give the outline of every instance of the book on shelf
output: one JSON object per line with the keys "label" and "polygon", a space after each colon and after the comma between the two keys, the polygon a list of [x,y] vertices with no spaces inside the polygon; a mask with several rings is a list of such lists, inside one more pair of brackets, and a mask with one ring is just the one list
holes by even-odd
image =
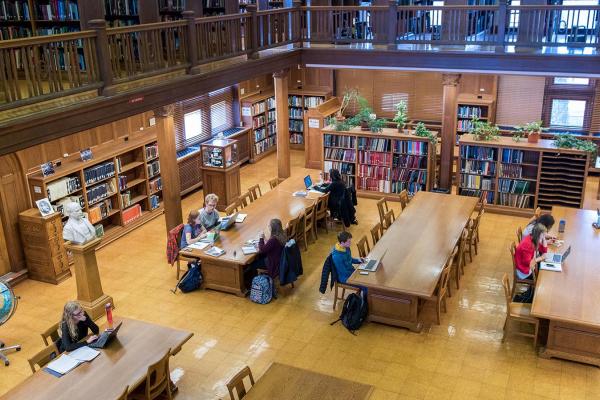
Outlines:
{"label": "book on shelf", "polygon": [[147,164],[147,174],[149,178],[151,178],[159,174],[160,172],[160,161],[159,163],[158,159]]}
{"label": "book on shelf", "polygon": [[460,154],[462,158],[478,159],[479,160],[496,161],[496,149],[487,147],[466,145],[460,147]]}
{"label": "book on shelf", "polygon": [[75,20],[79,20],[79,13],[78,6],[76,1],[56,0],[49,0],[48,4],[37,4],[36,13],[37,11],[37,20],[58,21]]}
{"label": "book on shelf", "polygon": [[393,154],[392,166],[395,168],[421,169],[427,169],[427,163],[428,161],[427,156],[423,156],[400,154]]}
{"label": "book on shelf", "polygon": [[291,133],[290,138],[290,143],[293,144],[302,144],[304,143],[304,139],[303,134],[299,133]]}
{"label": "book on shelf", "polygon": [[391,180],[391,168],[383,166],[359,165],[358,169],[360,177],[371,178],[375,178],[381,180]]}
{"label": "book on shelf", "polygon": [[90,223],[94,224],[100,221],[108,216],[113,209],[111,200],[107,199],[93,206],[88,209],[88,216]]}
{"label": "book on shelf", "polygon": [[272,124],[267,125],[267,135],[270,137],[275,135],[276,133],[276,127],[275,123],[270,123]]}
{"label": "book on shelf", "polygon": [[136,204],[122,211],[123,224],[126,225],[131,222],[140,217],[141,217],[142,213],[142,209],[140,205]]}
{"label": "book on shelf", "polygon": [[224,0],[204,0],[204,6],[207,8],[224,8],[225,6]]}
{"label": "book on shelf", "polygon": [[528,181],[508,179],[499,179],[498,184],[498,190],[503,193],[524,194],[530,194],[530,182]]}
{"label": "book on shelf", "polygon": [[256,153],[257,155],[262,153],[266,151],[270,148],[276,145],[276,137],[274,136],[270,136],[263,140],[257,143],[255,143],[255,147]]}
{"label": "book on shelf", "polygon": [[458,105],[458,118],[466,118],[470,119],[474,117],[481,118],[481,117],[485,117],[485,115],[483,115],[483,108],[480,106]]}
{"label": "book on shelf", "polygon": [[533,204],[534,196],[530,195],[523,195],[508,193],[499,193],[498,198],[498,205],[514,207],[519,208],[533,208]]}
{"label": "book on shelf", "polygon": [[303,117],[303,109],[290,107],[289,110],[289,118],[292,119],[297,119],[301,120]]}
{"label": "book on shelf", "polygon": [[323,138],[324,140],[324,146],[329,147],[333,146],[334,147],[355,148],[355,137],[349,136],[335,135],[325,134]]}
{"label": "book on shelf", "polygon": [[393,152],[397,153],[417,155],[428,155],[428,142],[415,141],[395,140],[393,142]]}
{"label": "book on shelf", "polygon": [[266,119],[268,123],[270,123],[276,121],[277,116],[276,115],[276,111],[274,110],[269,110],[267,113],[267,117]]}
{"label": "book on shelf", "polygon": [[63,198],[56,202],[53,206],[54,211],[59,212],[61,213],[63,217],[66,217],[65,212],[64,212],[66,204],[73,202],[78,203],[83,210],[85,208],[85,204],[83,195],[78,195],[76,196],[68,196]]}
{"label": "book on shelf", "polygon": [[153,210],[159,207],[160,205],[160,197],[157,195],[151,195],[150,198],[150,208]]}
{"label": "book on shelf", "polygon": [[87,185],[97,182],[115,175],[115,166],[113,161],[109,161],[86,169],[84,169],[84,178]]}
{"label": "book on shelf", "polygon": [[483,193],[483,195],[487,201],[488,204],[494,204],[494,193],[493,191],[483,190],[464,188],[459,188],[459,194],[461,195],[473,197],[481,197]]}
{"label": "book on shelf", "polygon": [[30,21],[31,19],[29,7],[29,4],[27,0],[18,0],[14,1],[8,0],[0,0],[0,21]]}
{"label": "book on shelf", "polygon": [[470,120],[460,120],[458,121],[457,122],[457,131],[462,132],[469,132],[472,130],[473,126],[473,122]]}
{"label": "book on shelf", "polygon": [[303,132],[304,130],[304,128],[303,121],[299,120],[294,120],[290,119],[289,122],[289,130],[293,132]]}
{"label": "book on shelf", "polygon": [[390,146],[391,142],[389,139],[377,138],[370,138],[358,137],[358,146],[359,150],[367,150],[383,152],[388,152],[391,150]]}
{"label": "book on shelf", "polygon": [[106,15],[113,16],[138,16],[138,0],[105,0],[105,9]]}
{"label": "book on shelf", "polygon": [[81,189],[81,182],[79,176],[67,176],[54,181],[47,184],[47,196],[50,202],[55,201],[69,195],[77,190]]}
{"label": "book on shelf", "polygon": [[122,175],[118,177],[118,180],[119,190],[123,190],[127,188],[127,176],[123,175]]}
{"label": "book on shelf", "polygon": [[266,138],[267,136],[266,130],[263,126],[263,128],[259,128],[254,130],[254,141],[257,142],[262,140]]}
{"label": "book on shelf", "polygon": [[325,100],[326,99],[322,96],[305,96],[304,99],[304,107],[307,108],[313,108],[318,106],[322,104]]}
{"label": "book on shelf", "polygon": [[153,192],[156,192],[162,190],[162,178],[160,177],[156,178],[156,179],[149,181],[150,190]]}
{"label": "book on shelf", "polygon": [[324,171],[328,171],[332,169],[337,169],[341,174],[345,174],[354,175],[356,174],[356,169],[355,171],[356,166],[354,163],[350,163],[334,161],[324,161]]}
{"label": "book on shelf", "polygon": [[268,110],[275,109],[276,105],[275,98],[273,97],[269,97],[271,98],[266,99],[266,105]]}
{"label": "book on shelf", "polygon": [[108,181],[89,188],[87,190],[87,198],[88,204],[93,204],[97,202],[102,199],[109,197],[116,192],[112,181]]}
{"label": "book on shelf", "polygon": [[414,183],[419,185],[423,185],[423,190],[427,189],[426,188],[427,180],[427,171],[421,170],[399,169],[393,169],[391,176],[391,181],[401,182]]}
{"label": "book on shelf", "polygon": [[488,190],[494,190],[493,179],[488,178],[478,175],[461,174],[460,183],[461,187],[467,189]]}
{"label": "book on shelf", "polygon": [[266,111],[266,103],[263,101],[260,102],[252,104],[251,109],[252,107],[252,114],[255,115],[263,113]]}
{"label": "book on shelf", "polygon": [[[425,184],[417,183],[419,182],[399,181],[393,181],[391,187],[391,193],[399,193],[406,189],[409,194],[413,195],[419,191],[426,190]],[[426,176],[425,179],[426,181]]]}
{"label": "book on shelf", "polygon": [[[20,38],[24,38],[33,36],[31,28],[27,27],[6,26],[8,27],[0,27],[0,40],[11,40]],[[18,61],[17,64],[19,68],[22,63]]]}
{"label": "book on shelf", "polygon": [[380,179],[368,177],[360,177],[358,180],[358,188],[361,190],[372,191],[386,193],[391,193],[391,182],[387,179]]}
{"label": "book on shelf", "polygon": [[302,96],[293,95],[289,95],[288,98],[288,105],[292,107],[302,107]]}
{"label": "book on shelf", "polygon": [[262,127],[266,124],[267,120],[265,115],[258,115],[260,116],[253,117],[253,128],[256,129]]}
{"label": "book on shelf", "polygon": [[479,175],[485,175],[494,176],[496,172],[496,163],[493,161],[483,161],[468,159],[461,159],[461,173],[465,173]]}
{"label": "book on shelf", "polygon": [[146,158],[147,160],[151,160],[158,157],[159,155],[158,150],[158,146],[155,142],[154,144],[146,145],[145,148]]}
{"label": "book on shelf", "polygon": [[327,148],[327,146],[324,150],[324,156],[326,159],[343,161],[350,162],[356,162],[356,151],[352,149],[332,148]]}
{"label": "book on shelf", "polygon": [[359,158],[359,163],[365,164],[376,165],[381,165],[390,166],[392,159],[392,155],[388,153],[377,152],[365,151],[358,151]]}

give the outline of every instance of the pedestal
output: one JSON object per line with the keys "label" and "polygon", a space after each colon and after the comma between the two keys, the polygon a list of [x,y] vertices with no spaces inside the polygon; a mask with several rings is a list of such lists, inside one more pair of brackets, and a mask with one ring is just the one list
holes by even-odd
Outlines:
{"label": "pedestal", "polygon": [[204,193],[214,193],[220,198],[217,206],[218,211],[224,211],[227,206],[231,204],[240,196],[241,192],[240,172],[239,163],[236,164],[226,169],[222,169],[207,167],[202,167],[202,173],[203,189]]}
{"label": "pedestal", "polygon": [[75,277],[77,286],[77,299],[83,308],[90,316],[94,320],[104,315],[106,302],[114,305],[112,297],[104,294],[99,274],[96,257],[96,249],[102,240],[98,238],[81,245],[77,245],[70,242],[65,242],[65,248],[73,253]]}

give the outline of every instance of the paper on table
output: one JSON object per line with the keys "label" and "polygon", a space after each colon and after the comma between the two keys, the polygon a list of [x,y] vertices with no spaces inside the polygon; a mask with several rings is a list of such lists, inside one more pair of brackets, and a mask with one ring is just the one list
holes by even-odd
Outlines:
{"label": "paper on table", "polygon": [[245,214],[239,213],[237,217],[235,222],[238,223],[242,223],[245,219],[247,216],[247,214]]}
{"label": "paper on table", "polygon": [[243,246],[242,249],[243,254],[246,255],[253,254],[257,253],[257,249],[253,246]]}
{"label": "paper on table", "polygon": [[91,348],[87,346],[83,346],[69,353],[68,356],[75,359],[83,362],[84,361],[90,361],[92,360],[100,354],[100,352]]}
{"label": "paper on table", "polygon": [[293,193],[293,196],[296,197],[305,197],[307,196],[307,192],[305,191],[297,191]]}
{"label": "paper on table", "polygon": [[201,241],[188,245],[188,247],[193,249],[202,250],[209,246],[212,242],[206,242],[201,240]]}
{"label": "paper on table", "polygon": [[74,358],[73,358],[66,354],[63,354],[58,358],[47,365],[47,369],[48,368],[62,375],[67,373],[78,366],[82,362]]}
{"label": "paper on table", "polygon": [[222,249],[216,246],[213,246],[212,248],[206,251],[206,254],[216,257],[218,257],[226,253],[225,252],[223,249]]}

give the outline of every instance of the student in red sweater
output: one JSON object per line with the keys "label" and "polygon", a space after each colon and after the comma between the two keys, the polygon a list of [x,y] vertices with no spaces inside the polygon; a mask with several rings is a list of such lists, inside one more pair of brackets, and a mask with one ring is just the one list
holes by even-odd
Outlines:
{"label": "student in red sweater", "polygon": [[525,236],[516,249],[515,256],[515,261],[517,269],[517,275],[519,279],[533,279],[533,275],[538,262],[544,261],[544,255],[548,249],[547,236],[546,238],[547,228],[542,224],[538,223],[533,227],[531,235]]}

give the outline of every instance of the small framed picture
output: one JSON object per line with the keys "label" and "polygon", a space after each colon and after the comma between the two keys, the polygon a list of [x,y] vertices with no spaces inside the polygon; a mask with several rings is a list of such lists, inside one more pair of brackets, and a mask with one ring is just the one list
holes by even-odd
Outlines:
{"label": "small framed picture", "polygon": [[54,213],[54,210],[48,198],[42,198],[44,199],[37,200],[36,203],[38,209],[43,217],[45,217]]}
{"label": "small framed picture", "polygon": [[51,161],[48,162],[41,165],[41,171],[43,176],[45,177],[51,175],[55,173],[54,165],[55,164]]}
{"label": "small framed picture", "polygon": [[88,161],[92,159],[92,150],[89,148],[85,149],[80,151],[80,155],[81,161]]}

